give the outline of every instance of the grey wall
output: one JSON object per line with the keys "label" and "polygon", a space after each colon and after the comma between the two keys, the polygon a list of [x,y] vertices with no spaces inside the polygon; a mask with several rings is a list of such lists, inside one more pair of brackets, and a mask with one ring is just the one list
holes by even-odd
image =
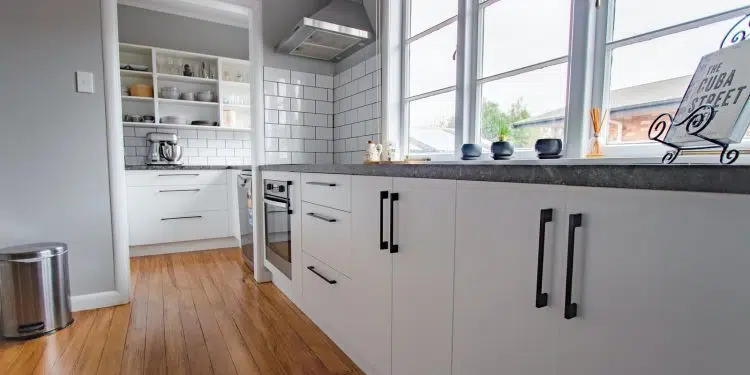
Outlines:
{"label": "grey wall", "polygon": [[247,28],[237,27],[138,8],[124,5],[118,5],[118,27],[120,42],[136,44],[201,53],[247,60],[249,56],[249,37]]}
{"label": "grey wall", "polygon": [[334,73],[334,64],[330,62],[298,57],[286,54],[279,54],[274,51],[275,46],[283,39],[289,36],[294,27],[303,17],[310,16],[330,2],[330,0],[263,0],[263,10],[264,66],[298,71],[302,72],[331,75]]}
{"label": "grey wall", "polygon": [[[40,241],[61,241],[69,244],[71,290],[73,295],[78,295],[114,290],[114,271],[103,86],[102,38],[99,0],[27,0],[4,7],[0,14],[0,146],[0,247]],[[74,74],[75,70],[94,72],[96,94],[76,94]]]}

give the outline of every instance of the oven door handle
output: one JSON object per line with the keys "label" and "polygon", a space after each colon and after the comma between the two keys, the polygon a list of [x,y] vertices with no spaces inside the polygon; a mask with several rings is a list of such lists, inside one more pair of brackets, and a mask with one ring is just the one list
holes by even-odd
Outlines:
{"label": "oven door handle", "polygon": [[268,205],[284,209],[288,209],[288,203],[283,201],[274,200],[267,197],[264,199],[264,203]]}

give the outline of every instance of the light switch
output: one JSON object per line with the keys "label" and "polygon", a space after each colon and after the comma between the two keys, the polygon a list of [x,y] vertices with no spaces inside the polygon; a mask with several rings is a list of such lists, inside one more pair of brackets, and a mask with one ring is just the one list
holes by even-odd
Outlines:
{"label": "light switch", "polygon": [[88,72],[76,71],[76,91],[80,93],[94,93],[94,77],[92,72]]}

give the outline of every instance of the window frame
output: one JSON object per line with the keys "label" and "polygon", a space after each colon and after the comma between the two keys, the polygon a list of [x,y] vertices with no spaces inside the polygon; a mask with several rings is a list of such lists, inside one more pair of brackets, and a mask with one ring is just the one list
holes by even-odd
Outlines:
{"label": "window frame", "polygon": [[[487,83],[557,65],[567,63],[567,82],[564,119],[565,125],[564,158],[583,158],[587,148],[591,130],[588,111],[591,107],[608,108],[612,51],[617,48],[643,42],[750,14],[750,5],[664,27],[613,41],[614,13],[614,0],[571,0],[568,54],[563,56],[481,78],[483,58],[482,51],[484,34],[483,25],[483,12],[488,7],[502,0],[458,0],[458,14],[409,38],[410,6],[412,0],[389,0],[390,6],[398,6],[401,12],[399,19],[394,27],[399,30],[398,39],[390,39],[390,45],[398,44],[398,53],[388,55],[397,59],[401,70],[399,86],[385,94],[398,97],[398,122],[395,126],[398,134],[389,134],[389,138],[398,148],[401,158],[409,154],[409,102],[455,91],[456,96],[455,127],[455,153],[417,154],[421,157],[430,157],[434,160],[460,160],[462,143],[477,143],[481,136],[481,125],[479,120],[482,104],[481,88]],[[409,47],[411,43],[452,24],[457,22],[456,79],[455,85],[407,97],[409,81]],[[668,147],[652,141],[642,143],[607,144],[606,136],[609,122],[608,113],[603,130],[603,150],[607,158],[638,158],[642,161],[654,157],[660,158]],[[519,159],[535,158],[534,150],[518,150],[515,156]],[[739,149],[750,149],[750,137],[735,147]],[[696,157],[687,157],[680,160],[691,161]]]}

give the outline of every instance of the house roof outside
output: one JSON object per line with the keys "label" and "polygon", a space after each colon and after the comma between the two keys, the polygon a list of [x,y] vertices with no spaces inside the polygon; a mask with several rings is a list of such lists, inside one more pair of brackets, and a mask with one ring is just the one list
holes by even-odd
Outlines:
{"label": "house roof outside", "polygon": [[[679,104],[690,82],[692,76],[683,76],[674,78],[615,90],[610,93],[610,115],[621,115],[628,112],[635,111],[641,111],[646,108],[659,107],[667,105],[675,105]],[[528,127],[549,126],[554,123],[563,122],[565,117],[565,108],[563,107],[525,120],[514,123],[512,127]]]}

